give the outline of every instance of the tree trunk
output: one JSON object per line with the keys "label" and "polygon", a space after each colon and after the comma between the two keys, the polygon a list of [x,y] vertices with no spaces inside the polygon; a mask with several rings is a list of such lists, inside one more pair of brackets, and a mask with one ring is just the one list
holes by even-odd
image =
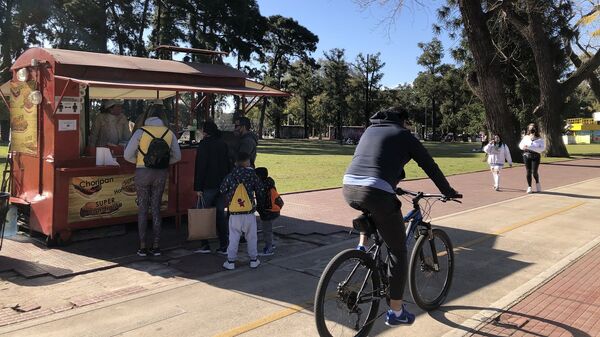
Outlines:
{"label": "tree trunk", "polygon": [[570,93],[564,91],[558,81],[559,76],[554,67],[555,51],[550,40],[549,36],[544,29],[544,21],[537,7],[537,1],[528,1],[527,8],[527,12],[528,22],[524,22],[509,8],[506,12],[509,20],[527,41],[532,51],[535,60],[540,94],[539,103],[534,112],[540,120],[539,128],[545,139],[546,143],[546,156],[551,157],[568,157],[569,155],[565,145],[562,139],[562,128],[563,122],[561,119],[560,114],[564,106],[566,96]]}
{"label": "tree trunk", "polygon": [[140,26],[140,30],[138,35],[137,48],[137,55],[135,55],[140,57],[145,56],[145,52],[143,36],[144,31],[146,27],[147,11],[148,11],[149,3],[150,0],[145,0],[142,15]]}
{"label": "tree trunk", "polygon": [[307,139],[309,138],[308,131],[308,98],[306,95],[304,98],[304,138]]}
{"label": "tree trunk", "polygon": [[470,83],[476,94],[482,101],[484,106],[488,130],[501,135],[504,141],[508,146],[514,161],[522,162],[521,152],[518,148],[519,134],[513,123],[508,107],[503,84],[499,59],[496,54],[486,22],[486,17],[482,10],[480,1],[468,0],[460,0],[459,5],[469,46],[475,62],[477,76],[476,83]]}
{"label": "tree trunk", "polygon": [[268,103],[268,101],[267,97],[263,97],[263,104],[262,104],[260,113],[259,122],[258,133],[259,139],[262,139],[263,137],[264,121],[266,112],[266,108]]}

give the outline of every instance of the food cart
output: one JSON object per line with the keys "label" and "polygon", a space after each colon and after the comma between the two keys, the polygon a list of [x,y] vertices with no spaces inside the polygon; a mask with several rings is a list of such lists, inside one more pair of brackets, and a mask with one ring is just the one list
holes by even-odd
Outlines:
{"label": "food cart", "polygon": [[[90,127],[91,99],[175,99],[175,125],[177,129],[179,95],[183,93],[200,93],[206,98],[213,94],[230,94],[243,96],[245,112],[263,96],[286,96],[286,93],[249,80],[245,73],[225,65],[164,60],[56,49],[32,48],[23,53],[12,66],[13,80],[2,85],[0,95],[11,110],[11,151],[10,183],[11,203],[18,207],[20,216],[31,230],[46,235],[50,242],[68,241],[75,230],[133,222],[137,220],[137,205],[133,181],[135,166],[127,162],[119,155],[116,159],[120,166],[96,166],[95,151],[86,151]],[[164,217],[175,216],[178,224],[180,219],[195,202],[193,183],[196,148],[182,147],[182,160],[171,168],[168,183],[163,196],[161,212]],[[208,106],[205,101],[191,102],[192,106]],[[204,52],[200,50],[185,49],[189,52]],[[184,51],[178,47],[171,50]],[[11,98],[6,102],[5,95]]]}

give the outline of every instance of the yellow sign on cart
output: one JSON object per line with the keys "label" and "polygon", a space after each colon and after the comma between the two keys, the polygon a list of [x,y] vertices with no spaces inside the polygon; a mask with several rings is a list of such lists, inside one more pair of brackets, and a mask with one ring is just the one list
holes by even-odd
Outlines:
{"label": "yellow sign on cart", "polygon": [[29,97],[31,92],[35,90],[35,81],[28,82],[11,82],[10,91],[10,114],[11,136],[11,146],[12,150],[23,153],[32,154],[37,154],[38,148],[37,132],[38,126],[38,119],[36,106],[31,101]]}
{"label": "yellow sign on cart", "polygon": [[[134,181],[135,177],[132,173],[131,175],[99,176],[75,177],[70,179],[69,187],[68,210],[68,221],[69,223],[107,218],[135,215],[138,213],[138,205],[136,195],[136,189]],[[161,199],[161,210],[166,210],[168,202],[168,181]]]}

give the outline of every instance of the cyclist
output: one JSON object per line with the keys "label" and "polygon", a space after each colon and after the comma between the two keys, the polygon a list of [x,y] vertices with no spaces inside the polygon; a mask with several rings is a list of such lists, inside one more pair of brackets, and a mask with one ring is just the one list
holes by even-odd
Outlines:
{"label": "cyclist", "polygon": [[[407,269],[407,253],[405,232],[400,202],[396,196],[395,187],[405,176],[403,166],[413,158],[435,184],[442,194],[452,197],[458,194],[449,184],[444,175],[422,144],[413,136],[408,128],[408,111],[402,107],[393,107],[378,112],[370,118],[371,125],[364,132],[355,151],[352,161],[346,171],[343,180],[343,192],[346,202],[353,208],[370,214],[389,250],[390,260],[389,266],[390,282],[390,309],[387,313],[385,322],[388,327],[414,323],[415,315],[409,312],[402,300],[406,281]],[[361,240],[357,248],[363,250],[366,239],[365,233],[361,233]]]}

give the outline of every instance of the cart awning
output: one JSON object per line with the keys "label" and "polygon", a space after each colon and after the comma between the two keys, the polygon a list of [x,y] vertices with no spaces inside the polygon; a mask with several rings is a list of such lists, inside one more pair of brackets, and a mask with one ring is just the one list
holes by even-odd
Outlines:
{"label": "cart awning", "polygon": [[174,84],[166,83],[137,82],[119,81],[106,81],[83,79],[61,76],[55,76],[56,79],[68,80],[88,86],[91,99],[153,99],[158,98],[162,99],[175,96],[177,92],[197,92],[227,95],[231,94],[236,95],[243,95],[251,97],[260,96],[289,96],[289,94],[274,88],[246,79],[244,86],[226,86]]}

